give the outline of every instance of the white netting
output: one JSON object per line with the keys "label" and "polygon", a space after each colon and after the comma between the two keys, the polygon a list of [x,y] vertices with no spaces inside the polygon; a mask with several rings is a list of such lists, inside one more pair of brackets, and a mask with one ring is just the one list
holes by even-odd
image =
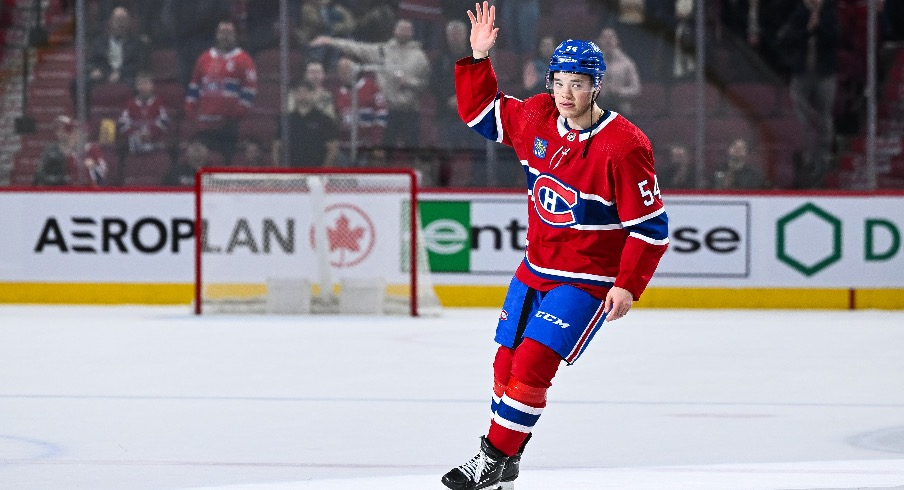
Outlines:
{"label": "white netting", "polygon": [[[258,172],[221,170],[200,173],[198,187],[198,211],[201,224],[197,282],[198,312],[298,314],[316,313],[407,314],[416,300],[418,314],[437,314],[439,306],[430,278],[426,254],[411,219],[412,196],[416,196],[415,181],[411,173],[344,173],[296,171]],[[411,243],[417,243],[416,264],[412,268]]]}

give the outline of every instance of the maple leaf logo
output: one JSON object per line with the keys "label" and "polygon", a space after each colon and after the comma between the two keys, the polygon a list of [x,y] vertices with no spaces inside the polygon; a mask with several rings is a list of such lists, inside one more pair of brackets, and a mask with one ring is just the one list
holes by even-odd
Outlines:
{"label": "maple leaf logo", "polygon": [[[353,204],[345,203],[337,203],[329,206],[325,209],[326,215],[324,221],[327,225],[325,231],[330,264],[335,267],[340,267],[344,268],[353,267],[365,260],[373,250],[376,242],[377,231],[373,221],[361,208]],[[310,231],[310,245],[313,250],[317,249],[315,237],[315,228],[312,224]]]}
{"label": "maple leaf logo", "polygon": [[350,221],[346,214],[342,213],[336,223],[336,228],[328,227],[327,230],[330,252],[340,249],[346,249],[352,252],[356,252],[360,251],[360,243],[366,230],[362,227],[350,227]]}

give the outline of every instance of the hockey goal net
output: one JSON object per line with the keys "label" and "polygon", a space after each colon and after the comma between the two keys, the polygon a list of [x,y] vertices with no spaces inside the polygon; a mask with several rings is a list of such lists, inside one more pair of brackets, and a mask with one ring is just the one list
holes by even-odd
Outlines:
{"label": "hockey goal net", "polygon": [[436,315],[441,307],[431,284],[426,254],[420,238],[417,205],[417,176],[413,171],[384,169],[277,169],[219,168],[199,170],[195,183],[196,219],[195,312],[200,313],[242,313],[277,314],[338,313]]}

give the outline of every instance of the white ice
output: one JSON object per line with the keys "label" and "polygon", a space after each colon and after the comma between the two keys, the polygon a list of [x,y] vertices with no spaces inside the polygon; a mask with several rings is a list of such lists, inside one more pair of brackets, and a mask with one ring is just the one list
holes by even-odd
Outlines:
{"label": "white ice", "polygon": [[[186,307],[59,307],[1,306],[0,311],[0,489],[92,489],[364,490],[441,489],[440,474],[472,457],[488,425],[495,309],[447,309],[440,319],[384,317],[193,317]],[[605,325],[578,363],[559,371],[523,463],[516,490],[562,489],[749,490],[852,488],[904,488],[904,312],[681,310],[635,309],[624,319]]]}

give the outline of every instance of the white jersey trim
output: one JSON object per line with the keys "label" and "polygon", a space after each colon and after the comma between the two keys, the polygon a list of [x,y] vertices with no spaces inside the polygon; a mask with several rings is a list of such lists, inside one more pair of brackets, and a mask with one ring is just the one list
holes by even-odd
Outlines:
{"label": "white jersey trim", "polygon": [[606,200],[600,196],[592,194],[581,192],[579,190],[579,196],[586,200],[591,200],[600,202],[608,206],[611,206],[615,204],[614,202]]}
{"label": "white jersey trim", "polygon": [[573,272],[554,269],[541,267],[536,265],[531,262],[526,251],[525,254],[525,259],[529,266],[531,268],[541,273],[549,275],[556,276],[593,281],[613,283],[615,282],[615,277],[597,275],[593,274]]}
{"label": "white jersey trim", "polygon": [[623,226],[626,227],[632,226],[643,222],[651,218],[658,216],[664,212],[665,208],[663,207],[658,210],[654,212],[636,219],[623,222],[622,223]]}
{"label": "white jersey trim", "polygon": [[473,127],[482,121],[489,112],[495,108],[496,102],[495,97],[492,102],[479,113],[474,119],[467,123],[468,127]]}
{"label": "white jersey trim", "polygon": [[629,237],[633,237],[641,240],[647,243],[654,245],[665,245],[669,243],[669,239],[667,238],[660,240],[656,240],[641,234],[635,232],[629,233]]}
{"label": "white jersey trim", "polygon": [[[606,126],[619,114],[614,111],[609,111],[609,115],[604,119],[594,128],[590,131],[580,131],[579,134],[578,141],[582,142],[601,131]],[[557,127],[560,137],[563,137],[570,131],[565,124],[566,120],[565,116],[559,115],[557,121]]]}
{"label": "white jersey trim", "polygon": [[495,111],[495,119],[497,131],[497,137],[496,142],[501,143],[503,142],[504,136],[502,121],[501,112],[501,104],[497,95],[497,99],[494,99]]}
{"label": "white jersey trim", "polygon": [[585,225],[577,224],[570,226],[570,228],[583,231],[589,231],[612,230],[616,230],[624,228],[621,224],[615,223],[617,224],[595,225]]}

